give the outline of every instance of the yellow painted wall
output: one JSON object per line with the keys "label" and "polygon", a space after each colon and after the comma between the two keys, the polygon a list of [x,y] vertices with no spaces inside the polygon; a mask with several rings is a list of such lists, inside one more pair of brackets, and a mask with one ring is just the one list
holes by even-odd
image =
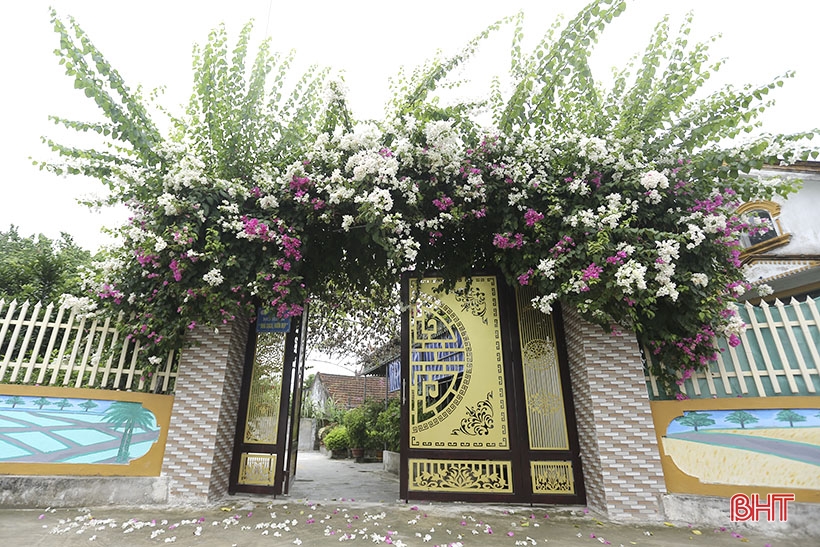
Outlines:
{"label": "yellow painted wall", "polygon": [[[668,492],[729,497],[737,493],[764,495],[770,493],[795,493],[796,501],[820,503],[820,466],[753,451],[723,446],[718,446],[666,437],[671,422],[688,411],[721,411],[744,410],[819,408],[820,397],[767,397],[762,398],[740,398],[694,399],[679,401],[654,401],[650,402]],[[742,431],[743,435],[764,436],[820,446],[820,427],[790,428],[748,428]],[[739,428],[733,431],[722,429],[723,433],[742,432]]]}
{"label": "yellow painted wall", "polygon": [[2,384],[0,390],[4,394],[22,396],[108,400],[128,402],[138,402],[153,413],[160,428],[158,439],[146,454],[125,464],[89,464],[0,462],[0,475],[61,475],[90,476],[160,476],[174,397],[170,395],[161,395],[131,392],[103,390],[37,386],[30,386]]}

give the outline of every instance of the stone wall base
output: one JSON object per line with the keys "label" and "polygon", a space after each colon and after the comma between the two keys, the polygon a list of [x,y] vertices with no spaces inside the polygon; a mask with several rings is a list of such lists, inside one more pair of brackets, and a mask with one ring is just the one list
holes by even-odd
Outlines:
{"label": "stone wall base", "polygon": [[31,508],[43,508],[47,506],[58,508],[71,507],[118,505],[122,506],[163,505],[168,503],[169,484],[166,477],[86,477],[64,476],[17,476],[9,475],[0,477],[0,507]]}
{"label": "stone wall base", "polygon": [[729,499],[720,497],[683,494],[667,494],[662,497],[662,501],[666,519],[676,524],[716,528],[724,527],[742,534],[744,530],[768,535],[793,538],[812,538],[816,540],[805,544],[818,544],[814,542],[820,538],[820,504],[788,502],[788,520],[784,522],[769,522],[764,519],[757,522],[731,522]]}

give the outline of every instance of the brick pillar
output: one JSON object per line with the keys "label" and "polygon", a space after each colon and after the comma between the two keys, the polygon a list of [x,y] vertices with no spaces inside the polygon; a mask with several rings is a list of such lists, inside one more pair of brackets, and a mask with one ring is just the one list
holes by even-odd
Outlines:
{"label": "brick pillar", "polygon": [[662,496],[666,491],[638,343],[633,335],[613,336],[584,320],[572,309],[563,313],[570,371],[588,507],[616,521],[658,521],[663,519]]}
{"label": "brick pillar", "polygon": [[227,495],[245,351],[248,333],[248,322],[240,319],[219,328],[217,334],[213,328],[197,327],[190,333],[191,346],[182,351],[175,388],[175,396],[162,472],[169,480],[169,501],[173,503],[204,504],[217,500]]}

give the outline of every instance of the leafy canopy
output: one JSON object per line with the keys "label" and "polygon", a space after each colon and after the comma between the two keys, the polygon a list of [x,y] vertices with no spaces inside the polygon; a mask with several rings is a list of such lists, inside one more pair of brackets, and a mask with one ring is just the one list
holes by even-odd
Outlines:
{"label": "leafy canopy", "polygon": [[16,299],[19,303],[26,300],[46,302],[54,301],[63,294],[71,294],[79,296],[82,292],[82,284],[81,273],[83,268],[91,265],[91,254],[77,245],[69,234],[63,232],[58,240],[52,240],[41,234],[36,236],[22,237],[16,226],[10,226],[7,231],[0,231],[0,298],[8,303]]}

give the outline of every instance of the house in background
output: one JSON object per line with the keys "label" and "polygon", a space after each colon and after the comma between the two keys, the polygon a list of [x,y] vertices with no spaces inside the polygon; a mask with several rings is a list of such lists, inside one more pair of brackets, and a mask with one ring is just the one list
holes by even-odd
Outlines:
{"label": "house in background", "polygon": [[333,401],[338,408],[346,410],[360,406],[366,399],[387,399],[387,382],[385,377],[360,375],[362,376],[355,376],[337,375],[320,372],[315,375],[308,396],[317,410],[325,408],[329,400]]}
{"label": "house in background", "polygon": [[742,204],[738,209],[738,213],[753,214],[770,226],[768,231],[742,238],[744,250],[741,256],[745,276],[754,288],[744,296],[754,303],[758,300],[755,286],[767,283],[773,290],[773,294],[765,300],[772,301],[775,297],[787,302],[793,295],[803,301],[807,295],[813,298],[820,295],[820,216],[818,206],[820,202],[820,161],[801,162],[788,166],[768,166],[752,174],[765,178],[777,177],[802,180],[802,186],[798,192],[785,198],[776,196],[770,201],[755,201]]}

